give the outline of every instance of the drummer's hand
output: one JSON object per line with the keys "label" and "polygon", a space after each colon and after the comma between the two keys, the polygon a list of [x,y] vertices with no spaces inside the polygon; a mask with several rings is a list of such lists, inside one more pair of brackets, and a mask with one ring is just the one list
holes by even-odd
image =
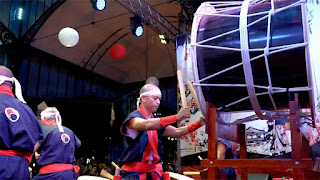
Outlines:
{"label": "drummer's hand", "polygon": [[201,115],[199,119],[199,121],[201,125],[205,125],[205,119],[203,115]]}
{"label": "drummer's hand", "polygon": [[116,168],[115,171],[115,175],[119,176],[120,174],[120,168]]}
{"label": "drummer's hand", "polygon": [[38,159],[40,155],[39,153],[35,152],[35,159]]}
{"label": "drummer's hand", "polygon": [[185,119],[189,119],[191,115],[190,112],[189,108],[181,108],[177,115],[176,116],[176,117],[178,121],[179,122]]}

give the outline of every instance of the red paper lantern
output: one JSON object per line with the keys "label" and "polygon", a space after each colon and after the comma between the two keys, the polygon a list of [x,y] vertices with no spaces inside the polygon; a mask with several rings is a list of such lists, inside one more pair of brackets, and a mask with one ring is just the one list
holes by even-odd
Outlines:
{"label": "red paper lantern", "polygon": [[125,47],[119,44],[116,44],[112,46],[110,50],[110,55],[115,59],[120,59],[124,57],[126,53],[126,51]]}

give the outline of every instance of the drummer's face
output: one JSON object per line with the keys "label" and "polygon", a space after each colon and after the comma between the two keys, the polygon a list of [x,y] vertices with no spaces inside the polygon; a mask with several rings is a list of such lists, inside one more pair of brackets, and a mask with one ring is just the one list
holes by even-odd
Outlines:
{"label": "drummer's face", "polygon": [[161,96],[162,95],[153,95],[151,96],[146,96],[146,105],[148,108],[152,113],[156,112],[160,104]]}

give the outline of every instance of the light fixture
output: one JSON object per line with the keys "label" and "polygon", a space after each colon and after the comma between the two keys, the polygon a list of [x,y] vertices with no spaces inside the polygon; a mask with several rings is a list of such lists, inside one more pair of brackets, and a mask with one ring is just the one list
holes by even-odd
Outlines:
{"label": "light fixture", "polygon": [[169,42],[169,40],[165,34],[160,34],[159,37],[161,41],[161,43],[166,44],[170,43]]}
{"label": "light fixture", "polygon": [[132,34],[138,37],[140,37],[143,33],[143,25],[141,24],[142,20],[139,16],[135,16],[130,18],[131,30]]}
{"label": "light fixture", "polygon": [[166,44],[167,44],[167,41],[163,39],[161,39],[161,43]]}
{"label": "light fixture", "polygon": [[23,9],[21,8],[19,8],[18,13],[18,19],[21,20],[22,18],[23,13]]}
{"label": "light fixture", "polygon": [[105,9],[106,7],[106,0],[90,0],[91,3],[93,8],[96,10],[101,11]]}
{"label": "light fixture", "polygon": [[60,31],[58,35],[58,40],[59,38],[60,43],[67,47],[71,47],[75,46],[78,42],[79,40],[79,36],[78,32],[74,29],[69,27],[66,27],[61,30]]}

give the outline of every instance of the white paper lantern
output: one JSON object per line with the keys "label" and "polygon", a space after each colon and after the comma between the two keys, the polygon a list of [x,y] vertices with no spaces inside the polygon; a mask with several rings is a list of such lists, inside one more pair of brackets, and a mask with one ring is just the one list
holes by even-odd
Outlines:
{"label": "white paper lantern", "polygon": [[159,86],[159,82],[157,78],[155,77],[150,77],[146,80],[145,84],[152,84],[158,86]]}
{"label": "white paper lantern", "polygon": [[66,27],[61,30],[60,31],[58,35],[58,40],[59,38],[60,43],[67,47],[71,47],[75,46],[78,42],[79,40],[79,36],[78,32],[74,29],[69,27]]}

